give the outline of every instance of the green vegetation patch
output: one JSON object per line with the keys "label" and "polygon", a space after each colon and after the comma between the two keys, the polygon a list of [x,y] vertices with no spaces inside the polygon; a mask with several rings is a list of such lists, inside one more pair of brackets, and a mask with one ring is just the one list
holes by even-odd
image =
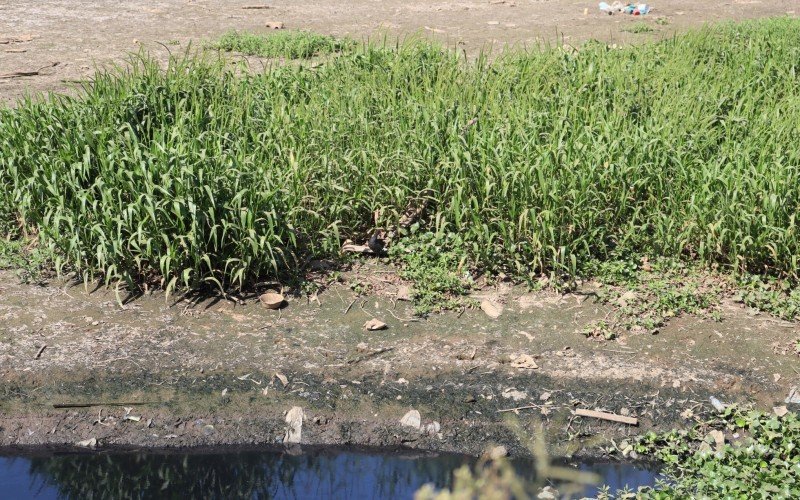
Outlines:
{"label": "green vegetation patch", "polygon": [[452,233],[444,234],[426,232],[419,235],[411,236],[392,248],[391,255],[402,266],[401,277],[414,282],[413,293],[416,314],[422,315],[447,309],[451,310],[460,309],[472,304],[465,296],[473,283],[463,241],[458,235]]}
{"label": "green vegetation patch", "polygon": [[353,40],[341,40],[334,37],[311,32],[301,31],[282,30],[265,35],[246,32],[231,31],[225,34],[210,47],[226,51],[271,58],[306,59],[314,56],[331,54],[353,48],[354,44]]}
{"label": "green vegetation patch", "polygon": [[646,23],[642,22],[638,22],[633,24],[629,27],[622,30],[622,31],[637,34],[650,33],[656,30]]}
{"label": "green vegetation patch", "polygon": [[[688,431],[673,431],[661,434],[649,433],[631,446],[636,453],[654,456],[665,464],[665,481],[654,489],[646,488],[639,491],[636,498],[799,498],[800,493],[800,420],[795,412],[786,412],[785,408],[775,409],[781,416],[753,411],[744,411],[734,407],[727,407],[723,414],[698,424]],[[633,497],[620,494],[620,498]]]}
{"label": "green vegetation patch", "polygon": [[20,102],[15,109],[0,109],[0,209],[57,254],[59,262],[86,277],[192,286],[209,283],[228,289],[298,271],[306,260],[337,256],[345,238],[360,241],[376,227],[395,228],[408,204],[423,191],[431,198],[419,233],[458,234],[458,255],[483,271],[534,280],[543,275],[574,276],[591,263],[622,255],[666,256],[796,280],[800,262],[797,215],[800,210],[800,87],[800,20],[776,19],[706,29],[641,48],[612,49],[596,42],[581,48],[506,53],[495,59],[464,60],[455,53],[420,41],[391,47],[362,46],[312,69],[301,65],[273,65],[258,75],[193,56],[173,60],[166,70],[147,57],[136,58],[128,68],[98,74],[79,96]]}

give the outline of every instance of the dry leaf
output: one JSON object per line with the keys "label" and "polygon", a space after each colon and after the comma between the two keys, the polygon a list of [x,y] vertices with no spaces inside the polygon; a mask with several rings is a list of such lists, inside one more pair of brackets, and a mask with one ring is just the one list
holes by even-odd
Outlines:
{"label": "dry leaf", "polygon": [[287,377],[283,374],[278,372],[276,372],[274,376],[278,378],[283,385],[283,386],[287,386],[289,382]]}
{"label": "dry leaf", "polygon": [[773,411],[776,416],[781,417],[785,416],[789,412],[786,406],[776,406],[778,407],[773,407]]}
{"label": "dry leaf", "polygon": [[397,300],[406,301],[411,301],[413,296],[412,288],[407,285],[403,285],[398,288],[396,298],[397,296]]}

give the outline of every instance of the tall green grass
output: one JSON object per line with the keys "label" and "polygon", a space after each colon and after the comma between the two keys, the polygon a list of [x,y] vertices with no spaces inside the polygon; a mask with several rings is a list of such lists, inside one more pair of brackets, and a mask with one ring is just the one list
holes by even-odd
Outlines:
{"label": "tall green grass", "polygon": [[575,50],[553,49],[466,61],[456,54],[421,42],[392,47],[365,47],[315,68],[276,65],[257,75],[193,57],[175,59],[166,71],[144,56],[125,70],[100,73],[79,97],[56,96],[46,102],[26,101],[0,112],[0,210],[15,215],[80,274],[133,281],[163,279],[164,285],[214,283],[226,289],[295,269],[311,257],[336,254],[345,237],[363,237],[374,225],[373,214],[378,209],[382,227],[392,226],[423,191],[432,197],[422,231],[458,233],[473,266],[525,277],[544,272],[579,273],[588,261],[630,253],[675,256],[797,279],[800,255],[797,221],[800,194],[800,21],[777,19],[706,29],[656,44],[614,50],[596,42]]}

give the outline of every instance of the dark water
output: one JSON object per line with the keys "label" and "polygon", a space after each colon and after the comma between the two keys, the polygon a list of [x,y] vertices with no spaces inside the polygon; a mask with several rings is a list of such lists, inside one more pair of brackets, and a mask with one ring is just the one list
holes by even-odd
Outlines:
{"label": "dark water", "polygon": [[[419,487],[429,482],[443,488],[452,485],[452,472],[462,465],[474,463],[473,458],[460,455],[411,453],[407,451],[379,452],[372,450],[304,449],[302,455],[275,450],[164,452],[61,453],[45,452],[22,455],[0,455],[0,498],[21,499],[165,498],[184,499],[190,498],[369,499],[410,499]],[[639,465],[597,462],[579,464],[578,468],[598,472],[613,491],[627,486],[654,485],[656,472]],[[516,466],[524,473],[530,469],[530,464],[519,462]],[[591,496],[597,489],[589,487],[583,494]]]}

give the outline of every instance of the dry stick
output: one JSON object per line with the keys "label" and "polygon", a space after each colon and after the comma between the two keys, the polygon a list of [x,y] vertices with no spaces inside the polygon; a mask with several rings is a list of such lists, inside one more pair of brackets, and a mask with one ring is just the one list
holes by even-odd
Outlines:
{"label": "dry stick", "polygon": [[41,70],[57,66],[60,63],[56,62],[42,67],[36,70],[28,70],[18,71],[10,73],[0,74],[0,79],[11,79],[15,78],[31,76],[35,76],[39,75]]}
{"label": "dry stick", "polygon": [[161,404],[158,402],[151,401],[147,402],[90,402],[74,403],[54,404],[51,406],[55,409],[84,408],[99,406],[136,406],[152,404]]}
{"label": "dry stick", "polygon": [[269,9],[273,8],[272,7],[267,5],[246,5],[241,7],[244,10]]}
{"label": "dry stick", "polygon": [[530,405],[526,406],[523,406],[514,408],[502,409],[497,410],[498,413],[504,412],[519,411],[517,410],[530,409],[538,408],[542,405]]}
{"label": "dry stick", "polygon": [[356,296],[343,312],[343,315],[346,315],[355,303],[356,302],[358,298]]}
{"label": "dry stick", "polygon": [[394,347],[390,347],[386,348],[381,348],[377,350],[359,357],[352,359],[347,361],[347,364],[355,364],[372,358],[387,352],[394,350]]}
{"label": "dry stick", "polygon": [[34,359],[39,359],[44,351],[47,347],[47,344],[44,344],[38,351]]}
{"label": "dry stick", "polygon": [[638,419],[610,413],[584,409],[576,409],[574,413],[577,416],[581,416],[594,418],[637,426],[638,424]]}

